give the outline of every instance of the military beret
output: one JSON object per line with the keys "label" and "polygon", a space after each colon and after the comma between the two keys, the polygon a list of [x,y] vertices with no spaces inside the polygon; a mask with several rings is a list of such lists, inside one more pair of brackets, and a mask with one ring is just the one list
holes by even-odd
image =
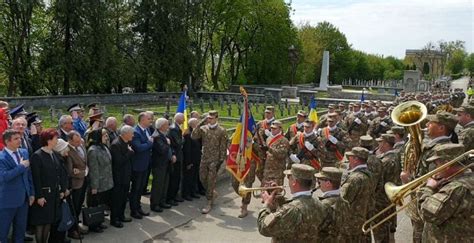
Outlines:
{"label": "military beret", "polygon": [[273,112],[271,113],[273,113],[275,109],[274,106],[266,106],[265,113]]}
{"label": "military beret", "polygon": [[336,182],[341,181],[342,174],[343,174],[342,170],[339,169],[335,167],[323,167],[321,171],[320,172],[315,174],[314,176],[319,179],[325,179]]}
{"label": "military beret", "polygon": [[272,128],[280,128],[281,130],[282,126],[282,125],[281,121],[277,120],[276,120],[272,122],[271,127]]}
{"label": "military beret", "polygon": [[359,138],[360,142],[360,145],[365,147],[366,146],[373,146],[373,138],[369,135],[364,135]]}
{"label": "military beret", "polygon": [[353,147],[351,151],[347,152],[346,155],[347,157],[352,156],[358,157],[362,159],[367,159],[369,154],[369,152],[366,148],[360,147]]}
{"label": "military beret", "polygon": [[391,131],[395,134],[404,135],[406,132],[405,128],[400,126],[393,126],[391,129]]}
{"label": "military beret", "polygon": [[465,149],[464,144],[459,144],[449,143],[447,144],[441,144],[437,146],[434,147],[434,155],[426,160],[428,162],[432,162],[441,159],[448,161],[453,159],[464,153]]}
{"label": "military beret", "polygon": [[433,115],[428,115],[427,114],[426,119],[431,122],[436,122],[446,126],[451,129],[454,129],[456,126],[458,122],[458,120],[456,116],[451,113],[445,111],[441,111]]}
{"label": "military beret", "polygon": [[208,112],[208,116],[218,116],[218,111],[216,110],[211,110]]}
{"label": "military beret", "polygon": [[297,114],[299,116],[307,117],[308,114],[306,114],[308,113],[303,110],[299,110]]}
{"label": "military beret", "polygon": [[378,138],[375,140],[378,142],[385,141],[389,143],[394,144],[395,142],[395,136],[392,134],[383,134]]}
{"label": "military beret", "polygon": [[314,168],[308,165],[302,164],[293,164],[290,170],[285,170],[284,173],[286,175],[291,175],[296,178],[299,179],[308,180],[312,180],[314,176],[315,172]]}

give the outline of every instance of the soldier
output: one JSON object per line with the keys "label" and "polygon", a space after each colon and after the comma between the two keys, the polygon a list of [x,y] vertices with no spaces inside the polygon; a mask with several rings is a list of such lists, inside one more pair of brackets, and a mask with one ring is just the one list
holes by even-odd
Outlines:
{"label": "soldier", "polygon": [[458,108],[454,109],[457,113],[457,117],[462,128],[459,133],[459,143],[463,144],[465,147],[466,151],[473,149],[474,149],[474,102],[471,101],[471,103],[467,105],[464,105]]}
{"label": "soldier", "polygon": [[371,182],[372,182],[372,175],[368,169],[366,163],[369,153],[367,149],[360,147],[356,147],[351,150],[352,151],[345,153],[349,161],[349,166],[348,175],[343,180],[341,186],[341,198],[350,205],[348,205],[351,214],[347,215],[346,222],[348,225],[348,229],[341,233],[346,241],[344,242],[366,242],[367,238],[362,231],[362,226],[367,217],[371,199],[371,194],[373,190]]}
{"label": "soldier", "polygon": [[374,120],[376,116],[373,111],[373,109],[370,103],[369,102],[365,102],[363,105],[364,115],[366,117],[367,121],[369,124]]}
{"label": "soldier", "polygon": [[335,120],[336,126],[341,129],[346,131],[347,130],[344,125],[344,124],[341,120],[341,116],[339,111],[336,111],[332,113],[328,113],[328,118],[330,118],[334,120]]}
{"label": "soldier", "polygon": [[322,115],[319,119],[319,122],[318,127],[323,127],[327,126],[327,122],[328,114],[336,112],[335,111],[336,107],[334,104],[330,104],[329,103],[328,108],[327,114]]}
{"label": "soldier", "polygon": [[358,142],[361,136],[365,135],[367,132],[368,127],[368,123],[367,119],[364,115],[360,110],[360,104],[356,103],[353,108],[354,112],[348,115],[345,121],[345,126],[352,142],[348,145],[348,148],[350,148],[358,146]]}
{"label": "soldier", "polygon": [[340,166],[339,164],[343,159],[343,155],[345,150],[347,146],[351,141],[348,135],[345,131],[341,129],[336,126],[336,121],[331,118],[327,118],[328,126],[318,130],[318,136],[321,142],[319,149],[322,151],[319,153],[320,157],[321,166],[324,167],[330,166],[333,167]]}
{"label": "soldier", "polygon": [[201,139],[202,143],[202,153],[201,162],[199,170],[199,175],[202,183],[206,190],[207,205],[200,211],[204,214],[207,214],[211,210],[213,202],[217,196],[217,192],[215,190],[217,174],[220,164],[226,159],[227,143],[227,133],[225,129],[218,124],[218,112],[214,110],[211,110],[206,118],[202,120],[197,129],[193,130],[191,135],[192,139]]}
{"label": "soldier", "polygon": [[274,115],[274,106],[267,106],[264,115],[265,115],[265,119],[257,123],[256,128],[256,132],[254,136],[254,141],[252,153],[255,155],[251,157],[255,161],[256,167],[256,175],[262,184],[263,185],[265,163],[266,157],[266,149],[267,151],[266,143],[267,137],[271,134],[270,127],[273,121],[275,120]]}
{"label": "soldier", "polygon": [[[470,170],[462,171],[464,166],[457,163],[435,175],[437,179],[429,178],[425,186],[420,189],[417,194],[418,201],[417,205],[422,218],[424,222],[423,237],[423,242],[474,242],[474,230],[473,226],[474,222],[473,212],[474,198],[474,173]],[[434,164],[438,167],[454,159],[462,154],[466,148],[461,144],[443,144],[434,149],[435,154],[426,160]]]}
{"label": "soldier", "polygon": [[289,142],[298,132],[302,132],[304,130],[303,125],[303,124],[307,117],[308,116],[306,112],[302,110],[299,110],[297,114],[297,122],[289,126],[285,134],[285,136]]}
{"label": "soldier", "polygon": [[283,171],[285,170],[286,162],[288,158],[289,144],[288,140],[282,135],[282,125],[280,121],[276,120],[271,124],[271,133],[267,139],[266,143],[268,149],[266,153],[266,159],[265,163],[263,184],[267,184],[271,181],[275,182],[278,185],[283,185],[284,176]]}
{"label": "soldier", "polygon": [[314,123],[308,120],[304,122],[304,131],[299,133],[289,142],[292,153],[290,156],[290,163],[288,168],[291,168],[291,164],[296,163],[300,163],[310,165],[318,171],[321,167],[319,160],[317,157],[317,149],[320,145],[320,142],[313,129],[314,127]]}
{"label": "soldier", "polygon": [[[255,180],[255,172],[256,166],[255,161],[251,160],[250,164],[250,168],[248,173],[243,182],[244,185],[249,188],[251,187]],[[238,216],[239,218],[243,218],[247,216],[248,214],[248,205],[250,204],[251,200],[252,193],[247,193],[242,199],[241,203],[242,203],[241,207],[241,211],[239,215]],[[234,190],[237,194],[239,194],[239,190],[240,182],[237,180],[232,176],[232,178],[231,183]]]}
{"label": "soldier", "polygon": [[385,107],[381,107],[377,109],[378,115],[378,117],[377,117],[373,120],[371,125],[370,125],[368,130],[368,134],[375,138],[377,138],[382,134],[387,132],[391,127],[393,123],[391,119],[388,115],[387,110]]}
{"label": "soldier", "polygon": [[269,194],[266,190],[261,194],[264,202],[264,208],[260,210],[257,223],[260,234],[267,237],[272,237],[272,242],[319,242],[319,232],[324,224],[328,213],[322,203],[318,200],[313,198],[311,192],[311,187],[315,170],[311,166],[300,164],[293,164],[290,170],[286,170],[285,173],[288,177],[289,185],[293,198],[278,208],[274,201],[276,190]]}
{"label": "soldier", "polygon": [[[406,131],[404,127],[398,126],[393,126],[390,131],[392,132],[395,137],[395,143],[393,147],[397,152],[399,156],[400,160],[400,164],[403,165],[405,149],[405,145],[407,142],[406,135]],[[388,130],[387,133],[389,132]]]}
{"label": "soldier", "polygon": [[322,204],[326,206],[328,214],[327,226],[321,228],[320,237],[320,242],[344,242],[341,236],[341,232],[345,230],[346,225],[344,223],[346,216],[349,212],[348,204],[341,199],[340,194],[340,188],[342,173],[343,173],[340,169],[333,167],[324,167],[320,172],[315,174],[319,187],[323,193],[322,195],[318,197]]}
{"label": "soldier", "polygon": [[345,109],[345,104],[341,102],[338,105],[339,110],[338,111],[341,117],[342,122],[344,119],[345,121],[345,119],[348,114],[348,110]]}
{"label": "soldier", "polygon": [[[383,169],[382,171],[380,184],[385,186],[385,183],[390,182],[394,183],[398,185],[401,184],[399,176],[401,171],[401,168],[397,151],[392,147],[395,143],[395,136],[391,134],[383,134],[375,140],[379,143],[377,156],[381,161]],[[393,220],[387,221],[379,227],[374,230],[374,236],[376,242],[390,242],[390,232],[396,229],[396,217],[393,217]],[[377,191],[375,195],[376,202],[375,205],[375,211],[379,212],[391,204],[391,201],[387,197],[383,191]],[[387,216],[391,213],[395,212],[395,208],[392,210],[388,211],[385,216]]]}
{"label": "soldier", "polygon": [[[427,132],[428,138],[423,141],[421,158],[416,169],[414,177],[416,178],[422,176],[436,167],[426,159],[433,156],[435,147],[444,144],[451,143],[451,139],[450,135],[454,129],[457,123],[457,119],[453,114],[446,112],[440,112],[434,115],[427,115],[426,119],[428,120],[427,127]],[[417,243],[422,241],[423,223],[417,211],[413,208],[407,208],[407,215],[411,218],[413,227],[413,242]],[[404,185],[405,184],[412,180],[413,175],[408,174],[406,171],[402,171],[400,177]]]}
{"label": "soldier", "polygon": [[348,106],[348,114],[349,114],[353,112],[353,108],[354,104],[353,102],[350,102]]}

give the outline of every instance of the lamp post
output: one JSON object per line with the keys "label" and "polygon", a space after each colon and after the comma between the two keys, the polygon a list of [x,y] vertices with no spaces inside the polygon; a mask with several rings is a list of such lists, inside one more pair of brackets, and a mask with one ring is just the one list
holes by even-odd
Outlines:
{"label": "lamp post", "polygon": [[293,44],[288,49],[288,53],[289,61],[291,65],[291,75],[290,86],[293,86],[296,73],[296,69],[299,59],[299,55],[298,51]]}

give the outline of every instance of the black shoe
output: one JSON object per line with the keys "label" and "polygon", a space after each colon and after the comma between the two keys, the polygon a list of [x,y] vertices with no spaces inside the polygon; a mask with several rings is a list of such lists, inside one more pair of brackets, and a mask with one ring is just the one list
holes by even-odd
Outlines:
{"label": "black shoe", "polygon": [[73,231],[69,233],[68,232],[68,237],[74,239],[78,240],[83,239],[83,236],[77,231]]}
{"label": "black shoe", "polygon": [[199,194],[203,196],[206,196],[206,192],[204,191],[199,191]]}
{"label": "black shoe", "polygon": [[94,227],[89,228],[89,232],[90,231],[97,233],[103,233],[104,231],[103,229],[98,226]]}
{"label": "black shoe", "polygon": [[163,212],[163,209],[157,206],[153,207],[151,207],[151,211],[159,213]]}
{"label": "black shoe", "polygon": [[24,239],[25,242],[32,242],[33,240],[33,238],[28,236],[25,236]]}
{"label": "black shoe", "polygon": [[178,206],[178,203],[177,202],[173,200],[170,200],[166,202],[172,206]]}
{"label": "black shoe", "polygon": [[107,229],[108,228],[105,224],[101,223],[98,227],[100,227],[102,229]]}
{"label": "black shoe", "polygon": [[151,193],[151,191],[150,190],[146,190],[141,194],[144,195],[150,195]]}
{"label": "black shoe", "polygon": [[200,196],[196,194],[192,194],[191,197],[197,199],[201,198],[200,197]]}
{"label": "black shoe", "polygon": [[132,219],[127,217],[124,217],[119,219],[121,221],[119,222],[123,222],[127,223],[132,221]]}
{"label": "black shoe", "polygon": [[104,215],[105,217],[110,215],[109,214],[107,211],[106,211],[104,211]]}
{"label": "black shoe", "polygon": [[176,197],[174,200],[174,201],[179,202],[184,202],[183,198],[179,197]]}
{"label": "black shoe", "polygon": [[184,196],[183,199],[187,201],[193,201],[193,198],[189,196]]}
{"label": "black shoe", "polygon": [[163,209],[170,209],[172,206],[171,205],[167,203],[162,203],[164,204],[160,204],[159,207]]}
{"label": "black shoe", "polygon": [[112,221],[109,223],[113,226],[117,228],[123,228],[124,224],[123,226],[122,222],[118,221]]}
{"label": "black shoe", "polygon": [[137,212],[132,212],[131,215],[132,218],[138,219],[142,219],[144,217],[142,215]]}
{"label": "black shoe", "polygon": [[141,209],[139,209],[138,212],[140,215],[144,216],[148,216],[151,214],[149,212],[145,212]]}

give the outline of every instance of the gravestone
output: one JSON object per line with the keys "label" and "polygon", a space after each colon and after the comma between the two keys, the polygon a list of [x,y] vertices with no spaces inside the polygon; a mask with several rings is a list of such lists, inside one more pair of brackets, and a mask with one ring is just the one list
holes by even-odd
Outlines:
{"label": "gravestone", "polygon": [[124,103],[124,105],[122,105],[122,115],[123,117],[126,113],[127,115],[127,107]]}
{"label": "gravestone", "polygon": [[324,51],[323,54],[322,64],[322,68],[320,80],[319,89],[322,90],[327,91],[329,72],[329,51]]}
{"label": "gravestone", "polygon": [[232,115],[232,108],[231,104],[228,104],[227,110],[228,112],[228,116],[231,117]]}
{"label": "gravestone", "polygon": [[417,70],[405,70],[404,72],[403,87],[405,92],[416,92],[418,88],[418,82],[420,81],[421,77],[421,73]]}

